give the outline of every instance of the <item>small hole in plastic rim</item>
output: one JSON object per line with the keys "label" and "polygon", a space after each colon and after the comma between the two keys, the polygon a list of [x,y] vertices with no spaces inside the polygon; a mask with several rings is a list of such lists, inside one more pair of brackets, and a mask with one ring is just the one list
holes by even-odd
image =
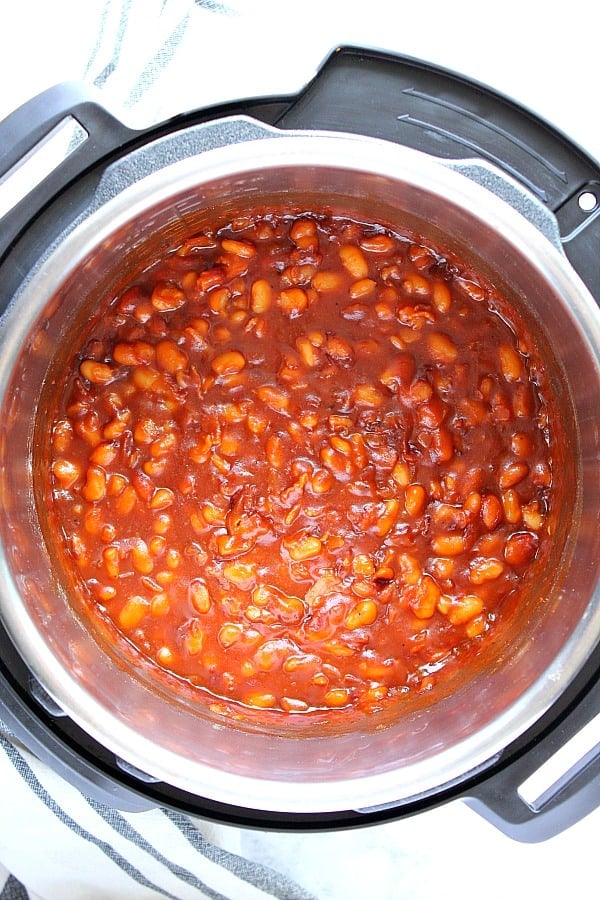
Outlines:
{"label": "small hole in plastic rim", "polygon": [[579,195],[578,200],[579,208],[584,212],[592,212],[596,207],[598,203],[598,198],[592,191],[586,190]]}

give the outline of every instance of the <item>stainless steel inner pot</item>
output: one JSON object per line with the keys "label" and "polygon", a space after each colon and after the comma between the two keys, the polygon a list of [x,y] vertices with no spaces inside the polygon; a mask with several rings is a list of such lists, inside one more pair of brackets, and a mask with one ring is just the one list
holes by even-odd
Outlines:
{"label": "stainless steel inner pot", "polygon": [[[598,526],[600,488],[598,403],[600,380],[600,313],[589,293],[553,241],[503,199],[436,159],[387,142],[339,134],[277,132],[251,127],[240,137],[239,126],[226,145],[195,151],[195,136],[182,157],[171,163],[169,144],[156,165],[142,151],[107,173],[89,210],[50,248],[45,248],[4,318],[0,336],[0,588],[2,621],[34,676],[75,723],[121,759],[168,784],[223,803],[261,810],[309,813],[396,805],[439,790],[490,762],[548,711],[592,655],[600,640],[600,536]],[[566,499],[557,525],[557,542],[548,576],[487,664],[431,707],[414,705],[393,721],[365,721],[346,733],[330,725],[310,731],[291,717],[287,731],[235,724],[155,690],[143,671],[135,672],[90,633],[72,607],[44,532],[44,515],[36,500],[34,459],[54,370],[81,343],[91,316],[134,274],[169,247],[216,218],[223,221],[241,209],[272,204],[310,207],[342,207],[357,216],[409,228],[469,261],[511,298],[529,321],[547,361],[556,404],[564,420],[569,446],[561,475]]]}

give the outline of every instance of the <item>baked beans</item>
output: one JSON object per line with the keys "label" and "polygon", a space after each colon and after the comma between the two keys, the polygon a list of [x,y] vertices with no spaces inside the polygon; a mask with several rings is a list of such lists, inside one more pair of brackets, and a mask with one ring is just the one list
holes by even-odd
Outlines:
{"label": "baked beans", "polygon": [[107,623],[157,668],[206,693],[250,706],[296,714],[317,709],[376,711],[410,693],[427,692],[479,653],[501,618],[504,604],[535,570],[548,534],[548,514],[552,501],[552,434],[531,340],[503,298],[465,265],[414,236],[334,214],[271,212],[241,216],[223,227],[191,236],[131,283],[99,316],[62,380],[53,415],[47,498],[74,588],[84,595],[88,617]]}

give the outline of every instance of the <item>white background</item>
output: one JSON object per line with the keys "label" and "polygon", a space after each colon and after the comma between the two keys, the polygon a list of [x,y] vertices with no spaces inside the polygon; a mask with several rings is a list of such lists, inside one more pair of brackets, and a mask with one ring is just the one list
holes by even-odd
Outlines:
{"label": "white background", "polygon": [[[182,16],[190,0],[149,0],[131,4],[131,20],[116,72],[108,80],[102,94],[107,105],[130,124],[141,126],[186,110],[228,99],[297,92],[312,76],[325,56],[337,45],[349,43],[395,51],[447,67],[511,97],[564,132],[596,159],[600,159],[600,128],[598,113],[600,16],[597,3],[581,0],[558,4],[507,1],[501,4],[404,0],[351,2],[300,0],[293,2],[221,0],[237,14],[222,17],[196,8],[197,27],[187,35],[161,78],[136,101],[131,88],[164,38],[164,28]],[[597,893],[597,849],[600,821],[599,811],[561,836],[541,845],[523,845],[512,842],[458,802],[407,820],[341,834],[298,835],[242,833],[241,850],[288,872],[323,900],[359,900],[374,895],[380,900],[439,898],[443,900],[504,900],[509,897],[578,898]],[[84,77],[106,5],[102,0],[55,0],[48,2],[18,0],[3,8],[0,32],[0,119],[46,86]],[[32,866],[44,867],[44,856],[29,851]],[[96,74],[104,61],[95,59]],[[12,840],[28,840],[25,832]]]}

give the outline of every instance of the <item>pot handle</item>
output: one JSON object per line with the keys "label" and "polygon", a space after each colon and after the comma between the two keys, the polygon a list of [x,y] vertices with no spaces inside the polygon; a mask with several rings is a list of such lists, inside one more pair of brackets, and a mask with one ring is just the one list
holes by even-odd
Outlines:
{"label": "pot handle", "polygon": [[129,128],[105,110],[97,100],[92,88],[78,82],[68,82],[53,86],[27,102],[0,122],[0,213],[2,224],[0,235],[0,259],[30,220],[32,210],[38,210],[76,177],[110,152],[123,146],[141,133]]}
{"label": "pot handle", "polygon": [[[542,733],[515,759],[505,767],[497,769],[463,794],[462,798],[466,804],[510,838],[525,843],[535,843],[554,837],[580,821],[600,805],[600,676],[587,690],[584,696],[572,706],[559,724],[547,733]],[[570,750],[578,752],[574,763]],[[568,756],[566,772],[563,765]]]}

